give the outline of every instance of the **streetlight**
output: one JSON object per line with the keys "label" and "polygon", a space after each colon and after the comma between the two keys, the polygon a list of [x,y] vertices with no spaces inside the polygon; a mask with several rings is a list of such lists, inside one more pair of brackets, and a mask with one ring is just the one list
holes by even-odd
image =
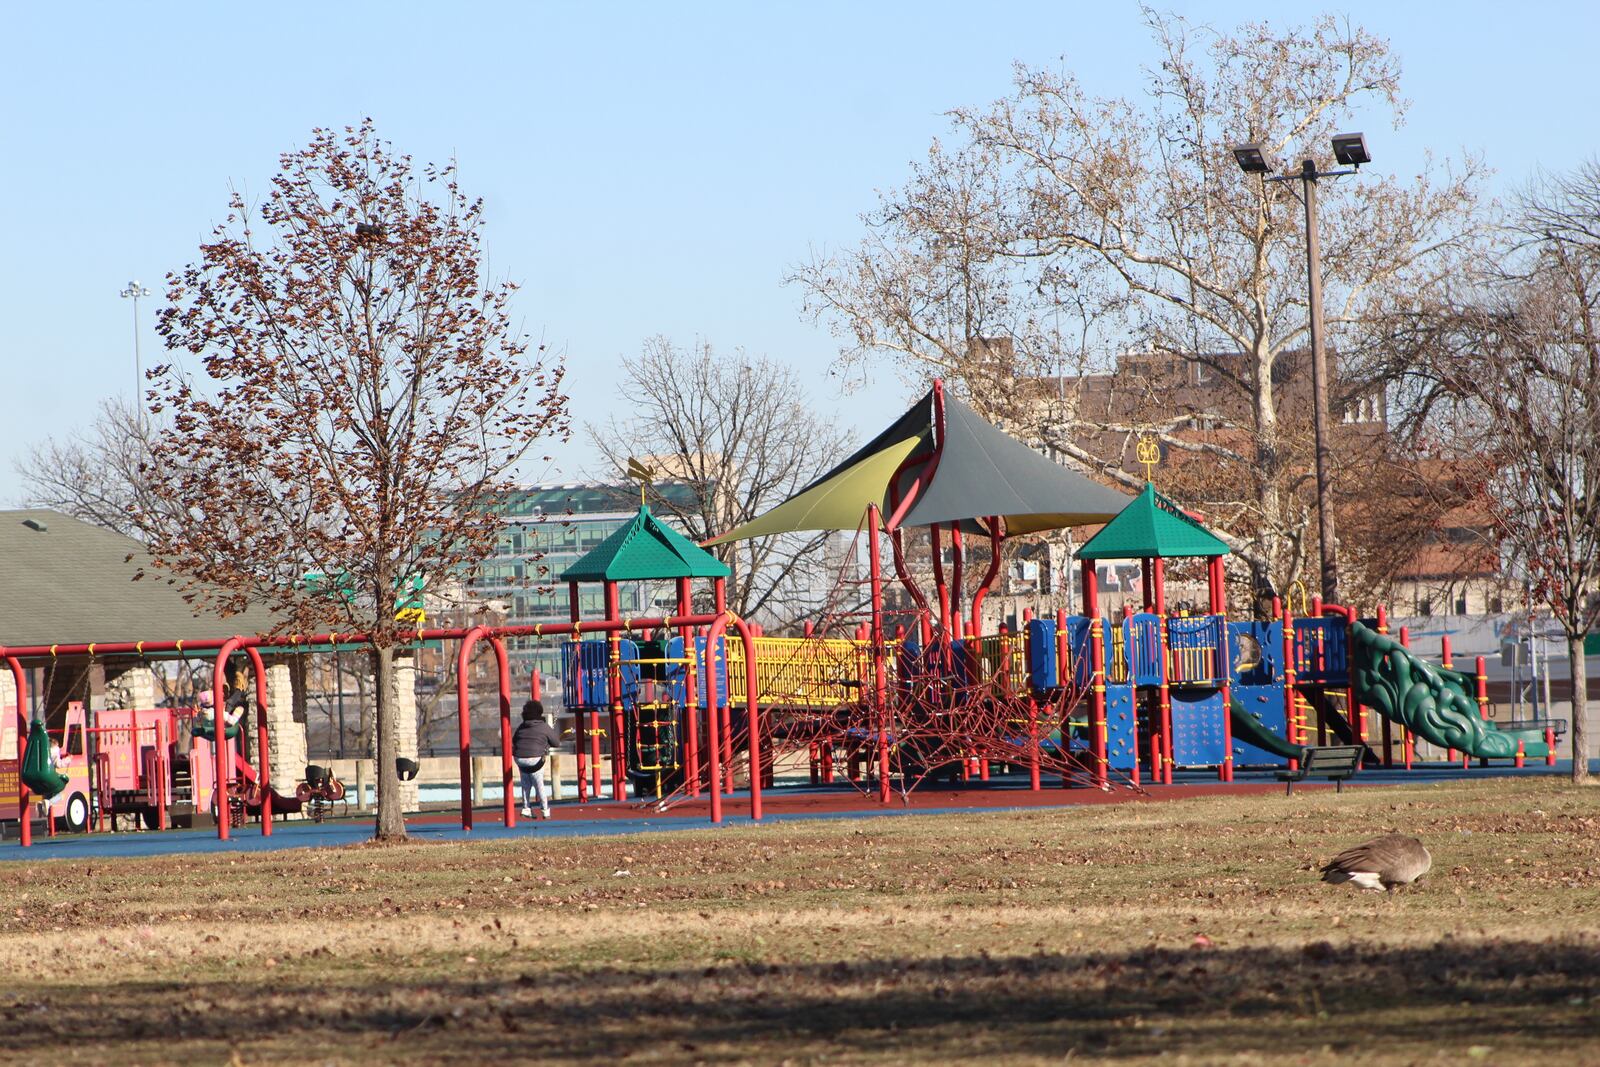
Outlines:
{"label": "streetlight", "polygon": [[1249,143],[1233,146],[1232,153],[1244,173],[1261,174],[1266,182],[1302,181],[1305,210],[1309,309],[1312,355],[1313,397],[1313,419],[1322,600],[1326,603],[1338,603],[1338,583],[1333,518],[1329,503],[1329,469],[1331,465],[1326,432],[1328,400],[1323,329],[1322,289],[1317,214],[1317,183],[1320,179],[1356,173],[1360,165],[1372,161],[1362,132],[1338,134],[1330,139],[1336,160],[1350,169],[1320,171],[1312,158],[1303,160],[1298,173],[1272,175],[1276,165],[1260,144]]}
{"label": "streetlight", "polygon": [[122,298],[130,298],[133,302],[136,379],[136,390],[134,396],[135,416],[142,424],[142,373],[140,351],[138,305],[139,298],[151,295],[151,291],[135,280],[130,282],[119,294]]}

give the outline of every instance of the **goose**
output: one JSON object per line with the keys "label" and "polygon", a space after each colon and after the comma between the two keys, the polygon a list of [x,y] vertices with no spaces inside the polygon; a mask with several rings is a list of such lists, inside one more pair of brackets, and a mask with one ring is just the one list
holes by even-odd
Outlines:
{"label": "goose", "polygon": [[1391,891],[1397,886],[1411,884],[1428,872],[1431,866],[1431,855],[1419,839],[1398,834],[1388,834],[1351,847],[1338,854],[1321,869],[1323,882],[1338,884],[1349,882],[1370,890],[1385,889]]}

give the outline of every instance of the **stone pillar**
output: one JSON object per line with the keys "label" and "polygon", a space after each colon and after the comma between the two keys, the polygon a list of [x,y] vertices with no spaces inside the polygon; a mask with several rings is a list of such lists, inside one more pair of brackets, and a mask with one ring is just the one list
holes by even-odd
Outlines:
{"label": "stone pillar", "polygon": [[[396,752],[399,757],[416,760],[418,751],[418,719],[416,697],[416,660],[414,652],[397,650],[393,658],[395,686],[395,692],[391,694],[391,706],[396,725]],[[412,812],[419,809],[419,780],[400,783],[403,811]]]}
{"label": "stone pillar", "polygon": [[157,699],[154,675],[149,666],[142,662],[120,664],[108,663],[104,669],[104,707],[108,709],[152,709],[156,707]]}
{"label": "stone pillar", "polygon": [[[272,788],[282,795],[291,795],[302,780],[307,759],[307,742],[304,712],[304,664],[302,655],[266,659],[267,705],[266,723]],[[251,729],[255,730],[255,720],[252,716]]]}

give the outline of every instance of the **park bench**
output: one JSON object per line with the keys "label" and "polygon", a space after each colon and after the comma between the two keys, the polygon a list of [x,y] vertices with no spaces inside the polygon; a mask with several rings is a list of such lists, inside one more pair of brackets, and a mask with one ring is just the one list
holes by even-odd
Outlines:
{"label": "park bench", "polygon": [[1323,778],[1335,781],[1337,792],[1342,792],[1342,781],[1353,777],[1359,768],[1365,747],[1358,745],[1306,747],[1305,756],[1297,770],[1278,772],[1277,779],[1286,783],[1286,792],[1291,794],[1295,782],[1313,778]]}

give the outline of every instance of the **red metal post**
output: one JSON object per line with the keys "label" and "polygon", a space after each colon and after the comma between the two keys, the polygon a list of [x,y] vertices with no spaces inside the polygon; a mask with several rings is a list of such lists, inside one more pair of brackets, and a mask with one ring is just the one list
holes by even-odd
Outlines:
{"label": "red metal post", "polygon": [[470,710],[470,659],[473,645],[490,630],[485,626],[475,626],[462,637],[457,656],[458,682],[457,710],[458,716],[459,775],[461,820],[463,831],[473,829],[472,791],[472,740]]}
{"label": "red metal post", "polygon": [[573,649],[572,669],[573,677],[569,681],[577,697],[577,702],[574,708],[574,734],[576,789],[579,804],[589,800],[588,714],[585,708],[586,692],[582,654],[582,643],[580,617],[580,594],[577,582],[569,582],[569,615],[574,630],[572,635]]}
{"label": "red metal post", "polygon": [[1107,749],[1106,666],[1103,620],[1096,614],[1090,621],[1093,664],[1093,675],[1092,720],[1090,726],[1093,765],[1092,779],[1097,788],[1107,785],[1108,758]]}
{"label": "red metal post", "polygon": [[723,755],[724,793],[731,797],[735,792],[734,745],[731,723],[731,708],[725,699],[718,708],[721,724],[721,742],[723,746]]}
{"label": "red metal post", "polygon": [[971,611],[971,632],[974,639],[982,634],[981,619],[982,604],[998,573],[1001,565],[1004,537],[1000,518],[996,516],[989,516],[991,557],[989,565],[983,578],[973,595]]}
{"label": "red metal post", "polygon": [[223,644],[217,653],[212,680],[214,735],[213,741],[214,769],[213,795],[217,806],[217,830],[219,840],[229,840],[231,836],[229,823],[228,786],[232,779],[232,751],[227,742],[224,714],[225,697],[223,689],[228,659],[245,642],[239,637],[233,637]]}
{"label": "red metal post", "polygon": [[[1171,747],[1172,725],[1170,675],[1173,661],[1170,649],[1170,634],[1169,623],[1162,607],[1158,607],[1158,628],[1163,654],[1161,681],[1158,690],[1158,727],[1156,734],[1161,741],[1158,757],[1152,761],[1152,782],[1170,785],[1172,781],[1173,763]],[[1157,569],[1157,599],[1163,600],[1161,571]],[[1156,559],[1158,569],[1162,561]]]}
{"label": "red metal post", "polygon": [[262,658],[257,648],[252,646],[247,649],[255,678],[257,702],[258,768],[257,772],[260,795],[261,836],[271,836],[273,831],[273,796],[269,749],[269,737],[267,725],[268,703],[267,672]]}
{"label": "red metal post", "polygon": [[[687,661],[684,666],[685,722],[684,757],[686,782],[690,796],[700,796],[701,789],[698,717],[698,692],[696,684],[696,655],[693,627],[679,626],[679,636],[683,644],[683,655]],[[688,615],[692,602],[690,578],[676,579],[677,609],[680,616]]]}
{"label": "red metal post", "polygon": [[959,629],[965,617],[962,607],[964,588],[964,537],[957,523],[951,523],[949,527],[952,545],[953,563],[951,585],[951,608],[952,620]]}
{"label": "red metal post", "polygon": [[1546,758],[1545,762],[1547,766],[1554,766],[1556,762],[1556,742],[1554,728],[1547,726],[1544,732],[1544,736],[1547,749]]}
{"label": "red metal post", "polygon": [[[618,803],[626,801],[626,748],[620,655],[620,634],[614,629],[607,632],[608,691],[610,718],[611,798]],[[604,584],[606,620],[613,622],[621,622],[619,584],[607,580]]]}
{"label": "red metal post", "polygon": [[[1036,696],[1030,684],[1028,696],[1028,722],[1030,790],[1037,792],[1041,787],[1041,775],[1039,745],[1039,711]],[[1025,608],[1023,613],[1024,631],[1024,660],[1030,669],[1028,673],[1031,678],[1031,667],[1033,660],[1033,630],[1030,624],[1032,620],[1032,608]]]}
{"label": "red metal post", "polygon": [[590,795],[596,801],[600,801],[602,794],[602,736],[604,732],[601,727],[601,712],[595,708],[587,710],[587,736],[589,748]]}
{"label": "red metal post", "polygon": [[168,756],[166,726],[166,715],[157,718],[155,725],[158,779],[156,786],[158,829],[165,830],[169,828],[170,760]]}
{"label": "red metal post", "polygon": [[[746,679],[746,707],[748,730],[748,754],[752,820],[761,820],[763,809],[761,753],[762,739],[759,718],[757,667],[754,629],[741,619],[732,617],[733,624],[737,629],[744,648]],[[708,635],[708,647],[712,647],[718,639],[726,640],[725,633],[731,616],[726,613],[711,625]],[[713,821],[720,821],[720,805],[714,800]],[[731,784],[732,770],[730,766],[727,773]]]}
{"label": "red metal post", "polygon": [[[1087,651],[1090,659],[1088,677],[1090,688],[1090,755],[1093,762],[1096,746],[1095,714],[1094,710],[1097,699],[1103,703],[1103,646],[1101,642],[1101,627],[1098,602],[1098,580],[1096,562],[1084,559],[1081,564],[1082,570],[1082,597],[1085,615],[1090,620],[1090,639]],[[1064,748],[1069,728],[1070,710],[1064,708],[1061,728]],[[1072,784],[1070,774],[1064,770],[1062,783],[1065,788]]]}
{"label": "red metal post", "polygon": [[1224,747],[1224,764],[1219,770],[1219,775],[1224,782],[1234,781],[1234,757],[1232,749],[1231,702],[1231,680],[1224,674],[1222,688],[1223,713],[1222,718],[1222,732]]}
{"label": "red metal post", "polygon": [[[1393,724],[1388,717],[1381,717],[1380,727],[1383,749],[1383,765],[1389,767],[1393,765]],[[1386,607],[1381,604],[1377,606],[1376,632],[1381,635],[1388,635],[1388,617]],[[1353,669],[1353,655],[1349,660],[1349,666]],[[1402,727],[1402,747],[1404,747],[1404,727]]]}
{"label": "red metal post", "polygon": [[[1481,719],[1487,721],[1490,717],[1488,705],[1487,675],[1484,656],[1475,657],[1475,691],[1476,701]],[[1469,766],[1470,757],[1463,752],[1463,767]],[[1482,765],[1487,765],[1486,759]]]}
{"label": "red metal post", "polygon": [[[879,798],[883,804],[890,801],[889,719],[883,624],[882,579],[880,557],[880,533],[881,517],[876,504],[870,504],[868,508],[869,574],[871,585],[870,652],[872,659],[874,682],[874,708],[878,722]],[[957,582],[959,583],[960,554],[957,558]],[[953,612],[959,619],[959,607]]]}
{"label": "red metal post", "polygon": [[[1293,613],[1289,605],[1282,605],[1282,630],[1286,727],[1287,740],[1291,746],[1303,746],[1298,715],[1297,673],[1294,649]],[[1288,770],[1293,771],[1299,768],[1299,759],[1291,757],[1288,761]]]}
{"label": "red metal post", "polygon": [[497,661],[498,677],[498,693],[501,745],[503,824],[509,828],[515,828],[517,815],[514,792],[511,708],[511,685],[508,655],[502,638],[497,635],[491,637],[491,646]]}
{"label": "red metal post", "polygon": [[[1441,637],[1441,662],[1443,667],[1448,670],[1453,669],[1452,646],[1451,636],[1446,634]],[[1455,749],[1447,749],[1446,758],[1447,762],[1453,762],[1456,757]]]}
{"label": "red metal post", "polygon": [[13,678],[16,695],[16,712],[17,726],[16,757],[19,770],[17,796],[19,824],[19,844],[23,847],[30,847],[32,842],[31,817],[29,810],[29,791],[19,772],[23,762],[29,727],[27,704],[28,699],[26,673],[16,657],[7,654],[5,659]]}
{"label": "red metal post", "polygon": [[710,816],[712,823],[720,823],[722,819],[722,791],[719,785],[721,778],[721,747],[719,737],[719,718],[716,712],[718,702],[716,681],[715,642],[708,634],[706,645],[705,702],[707,718],[706,753],[707,758]]}

